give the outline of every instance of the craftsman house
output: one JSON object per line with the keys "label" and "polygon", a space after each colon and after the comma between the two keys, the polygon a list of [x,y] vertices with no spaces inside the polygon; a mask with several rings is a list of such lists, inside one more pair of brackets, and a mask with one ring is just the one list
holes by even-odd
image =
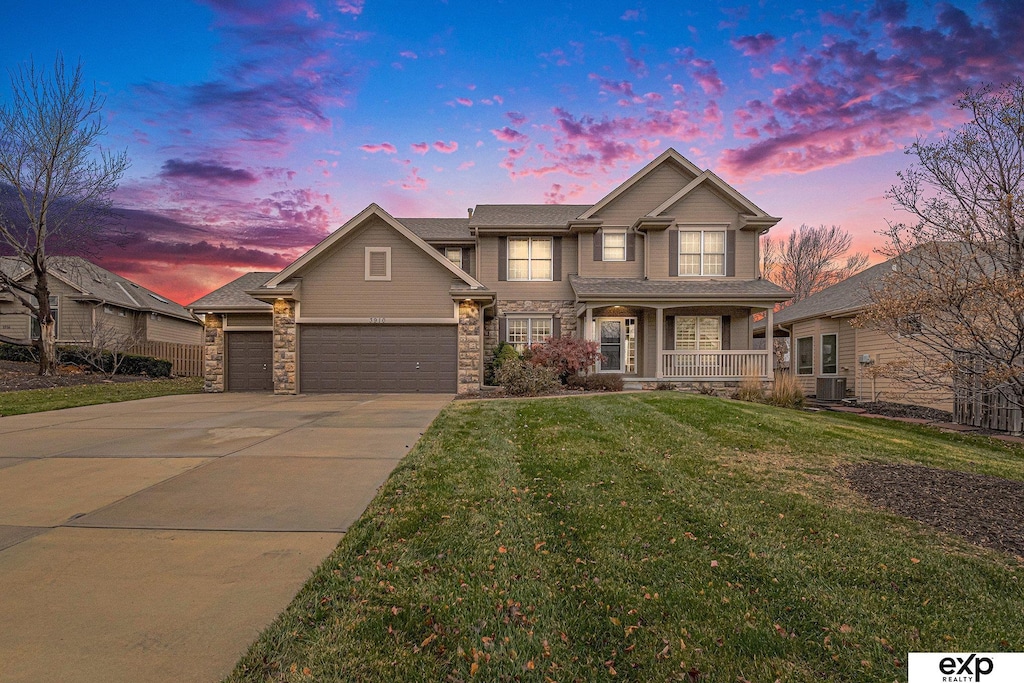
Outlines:
{"label": "craftsman house", "polygon": [[641,386],[659,383],[732,383],[751,376],[770,382],[774,372],[769,352],[753,348],[753,316],[766,313],[771,325],[772,308],[790,294],[759,276],[759,238],[778,221],[715,175],[669,149],[594,205],[479,205],[464,218],[395,218],[373,203],[280,273],[250,273],[199,299],[188,307],[206,320],[206,386],[209,391],[273,390],[278,393],[409,391],[468,392],[480,387],[485,362],[501,339],[521,348],[557,335],[575,335],[599,341],[603,357],[595,371],[620,374]]}

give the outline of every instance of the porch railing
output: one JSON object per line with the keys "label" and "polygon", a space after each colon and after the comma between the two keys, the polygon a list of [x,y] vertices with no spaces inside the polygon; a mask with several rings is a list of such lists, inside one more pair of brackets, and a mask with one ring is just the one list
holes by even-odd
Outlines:
{"label": "porch railing", "polygon": [[769,373],[769,357],[767,351],[661,351],[661,368],[663,377],[667,379],[734,380],[742,379],[748,377],[767,378]]}

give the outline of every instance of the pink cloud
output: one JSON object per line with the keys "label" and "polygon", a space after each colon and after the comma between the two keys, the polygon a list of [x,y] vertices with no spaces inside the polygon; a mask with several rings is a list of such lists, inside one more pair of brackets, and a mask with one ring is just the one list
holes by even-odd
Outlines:
{"label": "pink cloud", "polygon": [[755,35],[748,35],[732,40],[731,44],[740,51],[744,56],[755,56],[764,54],[770,51],[781,42],[778,38],[768,33],[763,32]]}
{"label": "pink cloud", "polygon": [[624,21],[640,21],[642,14],[641,10],[635,9],[628,9],[621,15],[620,19]]}
{"label": "pink cloud", "polygon": [[451,141],[447,144],[440,140],[433,143],[433,148],[439,152],[446,154],[450,154],[458,150],[458,143],[455,141]]}
{"label": "pink cloud", "polygon": [[515,125],[522,125],[527,121],[527,117],[523,114],[519,112],[506,112],[506,117]]}
{"label": "pink cloud", "polygon": [[420,176],[419,175],[419,169],[415,167],[412,167],[409,174],[401,184],[401,188],[405,190],[419,192],[427,189],[428,181]]}
{"label": "pink cloud", "polygon": [[513,143],[525,141],[529,138],[518,131],[506,126],[501,129],[492,129],[491,132],[497,139],[503,142]]}
{"label": "pink cloud", "polygon": [[410,50],[405,50],[400,52],[399,53],[399,57],[400,56],[406,59],[414,60],[418,59],[417,53]]}
{"label": "pink cloud", "polygon": [[414,153],[421,154],[421,155],[426,154],[429,150],[429,143],[424,142],[410,144]]}
{"label": "pink cloud", "polygon": [[335,0],[335,8],[341,13],[355,16],[359,16],[362,12],[364,8],[364,0]]}
{"label": "pink cloud", "polygon": [[455,102],[463,106],[468,107],[473,107],[473,101],[467,98],[460,97],[455,99]]}
{"label": "pink cloud", "polygon": [[464,171],[474,167],[476,165],[474,161],[467,161],[460,164],[456,169],[460,171]]}
{"label": "pink cloud", "polygon": [[387,154],[393,154],[397,152],[396,146],[388,142],[377,144],[365,144],[360,147],[364,152],[373,153],[383,152]]}

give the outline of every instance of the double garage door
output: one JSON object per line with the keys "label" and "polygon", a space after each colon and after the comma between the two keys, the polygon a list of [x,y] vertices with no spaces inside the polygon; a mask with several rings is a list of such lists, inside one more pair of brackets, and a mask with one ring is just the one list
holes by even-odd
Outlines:
{"label": "double garage door", "polygon": [[457,328],[453,325],[300,325],[298,337],[299,351],[299,390],[303,393],[348,392],[432,392],[455,393],[457,386]]}

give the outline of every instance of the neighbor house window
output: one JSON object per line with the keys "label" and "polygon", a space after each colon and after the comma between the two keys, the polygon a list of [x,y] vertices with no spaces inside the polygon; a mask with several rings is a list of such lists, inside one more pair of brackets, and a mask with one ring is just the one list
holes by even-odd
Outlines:
{"label": "neighbor house window", "polygon": [[821,337],[821,374],[837,374],[838,370],[838,359],[837,334],[823,334]]}
{"label": "neighbor house window", "polygon": [[797,338],[797,375],[809,375],[813,374],[813,337]]}
{"label": "neighbor house window", "polygon": [[[50,311],[54,321],[54,337],[58,338],[60,334],[59,321],[59,297],[55,295],[50,295],[48,299]],[[31,328],[30,332],[33,339],[41,339],[41,326],[37,317],[33,316],[31,319]]]}
{"label": "neighbor house window", "polygon": [[365,280],[370,281],[391,281],[391,247],[365,247]]}
{"label": "neighbor house window", "polygon": [[721,318],[716,316],[676,316],[675,321],[675,349],[683,351],[712,350],[721,350],[722,344],[722,333]]}
{"label": "neighbor house window", "polygon": [[508,280],[515,280],[526,281],[531,280],[552,281],[552,238],[508,238],[508,259],[507,268]]}
{"label": "neighbor house window", "polygon": [[444,252],[445,257],[452,263],[461,269],[463,266],[463,255],[461,247],[445,247]]}
{"label": "neighbor house window", "polygon": [[539,317],[533,318],[519,317],[507,319],[507,342],[516,348],[519,353],[523,353],[530,345],[545,342],[552,336],[552,317]]}
{"label": "neighbor house window", "polygon": [[626,261],[626,233],[623,231],[612,231],[604,230],[602,233],[603,240],[602,261]]}
{"label": "neighbor house window", "polygon": [[702,275],[725,275],[725,267],[726,235],[725,231],[681,231],[679,233],[679,266],[678,271],[679,275],[695,276]]}
{"label": "neighbor house window", "polygon": [[896,322],[897,334],[902,337],[908,337],[918,335],[923,331],[921,317],[915,314],[900,317]]}

